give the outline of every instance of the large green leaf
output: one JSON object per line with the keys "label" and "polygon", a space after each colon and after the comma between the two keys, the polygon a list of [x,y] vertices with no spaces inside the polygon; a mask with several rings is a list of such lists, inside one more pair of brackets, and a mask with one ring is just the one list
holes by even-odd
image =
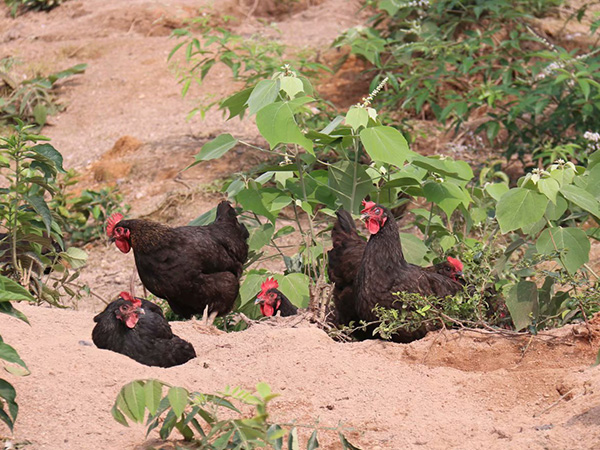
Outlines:
{"label": "large green leaf", "polygon": [[409,150],[407,141],[401,133],[394,128],[386,126],[375,126],[377,127],[365,128],[360,133],[360,139],[370,157],[375,161],[388,163],[398,167],[402,167],[408,158],[417,154]]}
{"label": "large green leaf", "polygon": [[274,80],[261,80],[252,91],[247,101],[249,109],[249,114],[252,115],[256,113],[266,106],[272,104],[277,98],[280,88],[280,81],[276,79]]}
{"label": "large green leaf", "polygon": [[250,230],[250,236],[248,240],[249,251],[259,251],[264,246],[269,243],[274,232],[275,228],[272,223],[265,223],[258,227],[256,227]]}
{"label": "large green leaf", "polygon": [[406,260],[410,263],[418,265],[422,265],[426,262],[425,258],[424,258],[428,251],[427,246],[423,242],[423,241],[416,236],[412,234],[404,233],[400,233],[400,237],[402,244],[403,253]]}
{"label": "large green leaf", "polygon": [[155,415],[158,409],[159,405],[161,401],[163,383],[157,380],[150,379],[146,381],[144,386],[145,400],[145,404],[149,411],[151,415]]}
{"label": "large green leaf", "polygon": [[265,217],[269,219],[273,223],[275,223],[275,217],[269,210],[265,204],[262,196],[260,190],[248,188],[243,190],[238,193],[236,199],[242,206],[246,211],[250,211]]}
{"label": "large green leaf", "polygon": [[507,306],[516,329],[521,330],[532,324],[532,320],[537,317],[539,307],[538,300],[538,290],[536,284],[530,281],[521,281],[507,289],[506,302]]}
{"label": "large green leaf", "polygon": [[345,117],[345,124],[352,127],[355,132],[361,127],[366,127],[368,123],[369,117],[367,110],[361,106],[355,105],[350,107]]}
{"label": "large green leaf", "polygon": [[[280,143],[296,144],[302,147],[308,152],[314,155],[313,146],[312,141],[306,138],[300,129],[294,117],[294,112],[299,104],[298,100],[302,100],[302,98],[293,101],[272,103],[262,108],[256,115],[256,123],[259,130],[262,135],[268,142],[271,148],[273,148]],[[305,98],[307,102],[313,99]]]}
{"label": "large green leaf", "polygon": [[230,134],[223,134],[204,144],[200,152],[195,157],[195,162],[188,167],[192,167],[201,162],[204,161],[218,158],[222,156],[237,145],[238,141]]}
{"label": "large green leaf", "polygon": [[0,274],[0,302],[13,301],[29,301],[34,302],[35,300],[29,291],[16,282]]}
{"label": "large green leaf", "polygon": [[46,143],[37,145],[31,148],[35,152],[44,156],[53,162],[57,170],[62,173],[66,173],[63,167],[63,158],[62,154],[58,151],[51,145]]}
{"label": "large green leaf", "polygon": [[215,207],[210,210],[204,213],[188,223],[188,226],[202,226],[207,225],[213,222],[216,218],[216,213],[217,207]]}
{"label": "large green leaf", "polygon": [[589,192],[579,187],[572,185],[564,185],[560,190],[561,195],[578,206],[597,217],[600,217],[600,210],[596,198]]}
{"label": "large green leaf", "polygon": [[485,190],[494,200],[499,201],[502,196],[510,189],[507,183],[501,182],[503,183],[490,183],[485,186]]}
{"label": "large green leaf", "polygon": [[187,390],[181,387],[172,387],[169,389],[168,396],[169,402],[174,412],[177,417],[181,417],[188,403],[189,394]]}
{"label": "large green leaf", "polygon": [[18,364],[24,368],[28,370],[26,365],[20,357],[15,349],[11,346],[3,342],[0,342],[0,358],[5,360],[9,362]]}
{"label": "large green leaf", "polygon": [[308,276],[302,273],[291,273],[284,276],[279,274],[275,274],[274,277],[279,283],[279,290],[295,305],[300,308],[305,308],[308,306],[310,298],[309,287],[309,280]]}
{"label": "large green leaf", "polygon": [[567,228],[557,227],[544,230],[537,240],[536,247],[537,251],[543,254],[548,255],[558,252],[564,252],[563,256],[557,260],[569,273],[574,274],[581,266],[589,261],[590,245],[589,239],[584,231],[578,228],[571,227]]}
{"label": "large green leaf", "polygon": [[260,287],[262,283],[266,280],[267,276],[266,272],[257,273],[252,271],[246,275],[240,287],[240,292],[241,306],[247,303],[257,295],[260,291]]}
{"label": "large green leaf", "polygon": [[423,191],[427,200],[436,204],[449,216],[462,202],[467,208],[470,201],[469,197],[459,186],[449,182],[439,183],[435,181],[429,180],[423,185]]}
{"label": "large green leaf", "polygon": [[302,80],[296,77],[288,76],[284,76],[279,79],[280,83],[281,90],[287,93],[290,99],[295,99],[296,95],[304,91],[304,88]]}
{"label": "large green leaf", "polygon": [[19,319],[29,324],[29,322],[26,316],[21,312],[14,308],[10,301],[0,301],[0,313],[8,315]]}
{"label": "large green leaf", "polygon": [[541,178],[537,183],[539,191],[545,195],[550,200],[555,204],[557,203],[557,196],[560,189],[560,185],[556,179],[549,177]]}
{"label": "large green leaf", "polygon": [[251,87],[236,93],[229,97],[220,104],[220,109],[225,109],[229,110],[229,115],[228,120],[239,115],[243,116],[250,95],[255,88]]}
{"label": "large green leaf", "polygon": [[548,201],[547,197],[532,190],[523,188],[514,188],[503,195],[498,202],[496,210],[496,216],[502,232],[506,233],[537,222],[544,214]]}
{"label": "large green leaf", "polygon": [[360,209],[360,205],[365,196],[370,193],[373,188],[373,181],[362,164],[356,164],[350,161],[339,161],[329,166],[328,177],[328,182],[329,186],[344,209],[357,214]]}
{"label": "large green leaf", "polygon": [[8,407],[8,414],[4,409],[4,405],[0,405],[0,419],[5,422],[12,432],[14,424],[18,414],[18,405],[15,400],[16,400],[16,392],[14,388],[10,383],[3,379],[0,379],[0,396]]}
{"label": "large green leaf", "polygon": [[51,230],[52,222],[52,216],[49,208],[42,196],[34,195],[25,195],[24,198],[29,204],[40,216],[46,227],[48,233],[50,234]]}
{"label": "large green leaf", "polygon": [[457,179],[464,180],[463,183],[473,178],[473,171],[467,162],[463,161],[457,161],[447,158],[438,158],[419,155],[415,153],[411,159],[411,164],[425,169],[431,172]]}
{"label": "large green leaf", "polygon": [[145,394],[143,385],[141,381],[134,381],[129,383],[123,387],[120,394],[127,405],[127,409],[125,413],[129,412],[129,417],[137,423],[143,423],[145,412]]}

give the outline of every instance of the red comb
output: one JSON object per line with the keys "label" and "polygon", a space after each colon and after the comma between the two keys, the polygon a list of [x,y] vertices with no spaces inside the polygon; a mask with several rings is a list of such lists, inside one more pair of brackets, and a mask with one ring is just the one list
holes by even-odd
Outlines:
{"label": "red comb", "polygon": [[136,298],[135,298],[128,292],[124,291],[119,294],[119,297],[123,299],[124,300],[131,302],[134,306],[139,307],[142,303],[140,299]]}
{"label": "red comb", "polygon": [[361,212],[361,214],[374,207],[375,205],[376,207],[376,203],[372,201],[368,201],[364,200],[362,201],[362,205],[364,208]]}
{"label": "red comb", "polygon": [[457,259],[452,257],[448,257],[447,260],[456,270],[462,272],[464,267],[462,262],[461,261]]}
{"label": "red comb", "polygon": [[119,213],[114,213],[108,218],[107,223],[106,232],[109,237],[113,236],[115,226],[123,219],[123,215]]}
{"label": "red comb", "polygon": [[269,290],[275,288],[275,289],[279,287],[277,280],[273,278],[267,278],[266,281],[261,284],[261,295],[265,293]]}

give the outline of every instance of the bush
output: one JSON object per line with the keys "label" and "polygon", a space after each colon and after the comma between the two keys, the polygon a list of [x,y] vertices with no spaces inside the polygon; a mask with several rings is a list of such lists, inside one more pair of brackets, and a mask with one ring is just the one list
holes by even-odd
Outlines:
{"label": "bush", "polygon": [[[124,386],[119,393],[112,410],[114,420],[128,427],[127,418],[137,423],[143,423],[148,409],[147,428],[147,435],[161,424],[159,432],[161,439],[166,440],[174,429],[178,430],[186,440],[194,444],[194,448],[217,450],[232,449],[243,449],[248,450],[265,447],[282,449],[285,441],[287,450],[300,449],[297,426],[281,425],[269,423],[268,404],[279,394],[273,394],[267,384],[259,383],[254,394],[237,387],[229,388],[218,394],[190,393],[185,388],[173,386],[157,380],[136,380]],[[307,426],[314,429],[307,443],[307,450],[318,448],[318,426]],[[347,441],[343,434],[337,429],[343,450],[360,450]],[[253,417],[244,418],[241,407],[251,407],[255,409]],[[163,396],[164,387],[168,388],[167,393]]]}
{"label": "bush", "polygon": [[[366,3],[376,9],[369,26],[350,29],[337,39],[335,46],[350,46],[351,52],[368,60],[373,66],[373,88],[385,77],[389,77],[391,89],[380,95],[380,104],[395,111],[432,118],[457,130],[471,118],[477,119],[476,133],[485,132],[490,142],[497,145],[508,155],[534,154],[548,164],[553,161],[545,152],[562,147],[563,155],[572,154],[583,163],[586,157],[583,136],[586,131],[595,131],[600,128],[598,102],[600,91],[600,53],[593,47],[571,51],[551,43],[535,30],[532,15],[543,15],[562,2],[555,0],[545,1],[515,0],[458,2],[453,0],[402,2],[386,0],[377,0]],[[582,20],[587,4],[566,20]],[[595,33],[600,21],[594,21],[590,27],[590,35]]]}

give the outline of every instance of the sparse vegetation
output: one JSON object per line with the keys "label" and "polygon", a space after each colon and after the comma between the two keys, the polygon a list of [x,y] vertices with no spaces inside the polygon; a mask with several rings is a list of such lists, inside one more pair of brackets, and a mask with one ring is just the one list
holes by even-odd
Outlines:
{"label": "sparse vegetation", "polygon": [[61,111],[64,107],[57,102],[54,90],[55,86],[58,81],[84,72],[87,66],[86,64],[79,64],[62,71],[47,76],[39,75],[33,78],[21,79],[16,77],[13,69],[16,62],[13,58],[3,58],[0,62],[0,116],[0,123],[9,124],[14,124],[17,118],[26,123],[36,125],[37,132],[46,124],[48,116]]}
{"label": "sparse vegetation", "polygon": [[[268,404],[280,394],[271,393],[271,388],[265,383],[259,383],[254,394],[238,387],[227,387],[224,392],[213,394],[194,392],[156,380],[136,380],[124,386],[121,390],[112,409],[113,418],[118,422],[128,427],[127,418],[138,423],[146,423],[148,428],[147,433],[160,426],[159,432],[161,439],[167,439],[176,428],[192,446],[183,448],[197,448],[209,450],[270,448],[295,450],[301,448],[298,433],[298,427],[314,429],[306,444],[306,450],[319,448],[318,431],[333,431],[338,433],[343,450],[360,450],[345,439],[340,427],[326,428],[315,425],[277,424],[269,422]],[[254,409],[254,414],[247,418],[243,411],[249,407]],[[163,397],[163,389],[167,387],[167,393]],[[145,421],[146,409],[149,415]]]}

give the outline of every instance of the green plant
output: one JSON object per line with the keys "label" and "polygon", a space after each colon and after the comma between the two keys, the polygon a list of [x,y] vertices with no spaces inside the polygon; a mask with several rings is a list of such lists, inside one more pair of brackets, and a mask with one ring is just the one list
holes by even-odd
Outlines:
{"label": "green plant", "polygon": [[45,76],[39,76],[21,81],[17,81],[11,71],[14,62],[13,58],[5,58],[0,61],[0,75],[3,85],[0,90],[0,121],[7,123],[15,123],[16,118],[31,124],[36,124],[39,131],[46,123],[47,116],[62,110],[62,106],[57,103],[53,89],[59,80],[84,72],[88,64],[79,64],[60,72]]}
{"label": "green plant", "polygon": [[[171,60],[175,54],[184,51],[185,57],[183,64],[175,64],[179,82],[182,86],[182,96],[186,95],[192,83],[201,84],[216,64],[223,64],[230,69],[234,80],[243,82],[244,86],[238,96],[247,98],[249,87],[271,74],[284,64],[292,64],[311,77],[322,71],[330,71],[327,67],[313,61],[314,55],[308,50],[297,51],[294,56],[287,60],[283,56],[290,50],[282,43],[257,35],[249,37],[235,34],[224,28],[211,26],[211,14],[205,14],[190,21],[191,25],[186,28],[173,30],[172,36],[177,37],[180,41],[172,50],[167,59]],[[202,116],[213,106],[219,104],[220,109],[226,109],[228,105],[218,100],[207,103],[203,101],[191,111],[188,118],[200,112]],[[195,37],[196,32],[200,34],[200,38]]]}
{"label": "green plant", "polygon": [[10,8],[12,16],[15,17],[19,9],[24,10],[49,10],[60,5],[64,0],[5,0],[5,4]]}
{"label": "green plant", "polygon": [[[480,322],[482,308],[491,308],[494,313],[503,307],[503,295],[516,329],[528,328],[532,331],[585,316],[597,306],[576,301],[582,290],[596,289],[597,278],[587,265],[590,249],[589,239],[597,236],[598,227],[582,230],[585,221],[599,222],[600,214],[598,183],[600,152],[591,153],[587,168],[559,159],[544,170],[534,169],[511,187],[507,176],[495,168],[495,161],[476,176],[467,162],[445,157],[425,157],[411,151],[405,138],[398,130],[382,124],[375,110],[370,105],[383,83],[361,104],[352,106],[344,116],[338,116],[321,130],[311,129],[303,117],[314,113],[307,106],[312,102],[310,82],[287,68],[257,83],[244,98],[235,94],[224,101],[231,116],[254,115],[259,132],[270,145],[267,149],[241,141],[229,134],[221,135],[204,145],[194,164],[219,157],[239,144],[271,154],[275,162],[231,182],[227,188],[228,195],[242,205],[243,215],[251,229],[250,248],[256,261],[268,245],[283,258],[287,269],[280,281],[288,279],[293,286],[310,286],[306,291],[291,287],[286,294],[297,307],[321,303],[318,292],[326,273],[324,250],[328,245],[325,229],[339,207],[357,214],[362,199],[367,197],[388,207],[394,207],[406,201],[400,195],[407,196],[418,206],[412,209],[406,227],[419,227],[423,238],[404,232],[400,233],[406,258],[410,263],[426,265],[449,253],[466,258],[469,283],[474,286],[478,297],[462,305],[471,308],[470,320]],[[250,269],[241,287],[239,309],[245,313],[266,274]],[[285,257],[276,241],[282,234],[295,229],[300,232],[302,242],[294,258]],[[286,207],[295,219],[295,227],[277,228],[278,215]],[[200,224],[212,220],[215,212],[209,212],[192,223]],[[485,320],[503,325],[503,318],[486,315]],[[451,312],[460,320],[465,315],[460,308]]]}
{"label": "green plant", "polygon": [[[6,314],[28,323],[27,318],[19,311],[12,306],[11,301],[34,301],[34,299],[28,291],[14,281],[4,276],[0,275],[0,313]],[[16,402],[16,392],[13,386],[9,382],[4,379],[0,379],[0,418],[9,428],[12,432],[18,413],[18,405]],[[14,348],[3,341],[0,336],[0,358],[11,364],[5,365],[4,369],[11,374],[19,376],[24,376],[29,374],[29,370]]]}
{"label": "green plant", "polygon": [[[477,132],[485,132],[490,142],[495,143],[508,155],[534,153],[547,164],[554,159],[545,158],[544,150],[576,144],[583,148],[583,133],[600,129],[597,98],[600,94],[600,54],[595,46],[570,51],[550,42],[534,29],[531,15],[544,15],[561,1],[504,0],[496,1],[463,1],[447,0],[404,2],[393,0],[378,0],[367,2],[376,9],[368,27],[355,27],[336,39],[335,46],[350,46],[351,52],[364,58],[372,64],[373,86],[386,76],[390,79],[390,89],[380,95],[380,104],[394,110],[401,109],[404,114],[426,116],[457,129],[474,115],[478,120]],[[582,20],[587,4],[566,20]],[[578,150],[574,155],[583,163],[587,155]],[[590,34],[594,34],[600,22],[594,21],[590,27]]]}
{"label": "green plant", "polygon": [[0,238],[0,272],[28,289],[41,301],[46,301],[56,305],[60,304],[60,289],[72,296],[76,295],[74,282],[78,276],[78,269],[84,265],[87,258],[86,252],[74,247],[64,250],[63,233],[55,212],[50,208],[46,199],[54,196],[57,191],[56,180],[57,174],[64,171],[62,164],[62,155],[48,143],[35,144],[39,141],[48,141],[44,136],[30,134],[31,127],[17,119],[17,124],[14,128],[14,134],[8,137],[0,137],[0,173],[6,181],[7,187],[0,189],[0,223],[6,232]]}
{"label": "green plant", "polygon": [[[267,383],[259,383],[254,394],[237,387],[229,388],[218,394],[206,394],[194,392],[156,380],[136,380],[124,386],[118,395],[111,412],[116,421],[128,427],[127,418],[138,423],[143,423],[148,409],[148,417],[146,421],[148,434],[162,423],[159,432],[161,439],[166,440],[175,428],[183,435],[185,440],[193,443],[195,448],[220,450],[225,449],[251,449],[268,447],[282,449],[285,441],[289,450],[300,448],[297,427],[302,425],[277,425],[269,422],[268,405],[279,394],[273,394]],[[324,430],[315,425],[308,428],[315,428],[307,443],[307,450],[318,448],[318,430]],[[352,450],[358,448],[349,443],[338,428],[327,429],[338,431],[342,448]],[[241,411],[243,407],[255,408],[252,417],[245,417]],[[168,387],[167,392],[163,397],[163,387]]]}
{"label": "green plant", "polygon": [[78,181],[78,174],[71,169],[58,179],[58,189],[50,204],[50,208],[59,215],[64,226],[64,232],[71,244],[86,243],[103,238],[105,234],[104,227],[107,219],[112,213],[119,211],[126,213],[131,206],[123,203],[123,198],[117,187],[109,187],[103,188],[98,191],[87,189],[83,190],[78,196],[68,192],[69,188],[76,185]]}

